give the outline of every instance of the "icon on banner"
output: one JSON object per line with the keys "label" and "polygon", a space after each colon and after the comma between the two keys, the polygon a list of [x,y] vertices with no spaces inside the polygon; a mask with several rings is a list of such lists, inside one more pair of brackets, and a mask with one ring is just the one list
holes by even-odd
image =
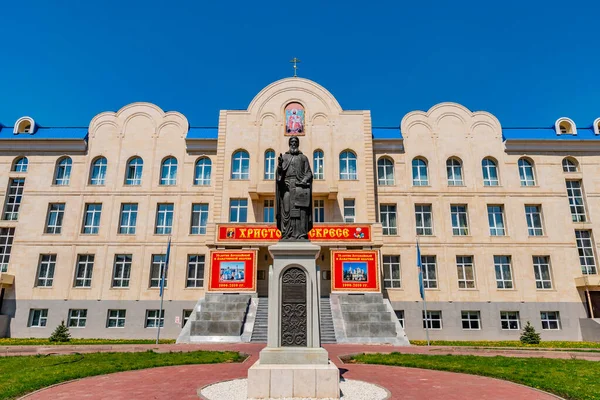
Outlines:
{"label": "icon on banner", "polygon": [[235,238],[235,228],[227,228],[226,235],[226,236],[228,239],[232,239]]}

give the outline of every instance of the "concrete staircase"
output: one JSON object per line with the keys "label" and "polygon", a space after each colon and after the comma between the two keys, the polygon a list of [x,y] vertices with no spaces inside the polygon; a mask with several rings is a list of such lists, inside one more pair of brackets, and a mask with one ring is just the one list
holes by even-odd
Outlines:
{"label": "concrete staircase", "polygon": [[206,294],[205,298],[201,300],[196,308],[195,319],[191,320],[190,333],[190,337],[203,337],[208,341],[218,341],[224,337],[240,337],[243,331],[246,317],[246,313],[251,299],[251,295],[235,294]]}
{"label": "concrete staircase", "polygon": [[251,338],[250,342],[267,343],[268,311],[268,298],[258,298],[258,305]]}
{"label": "concrete staircase", "polygon": [[367,343],[380,344],[387,343],[397,345],[410,345],[402,327],[397,319],[390,302],[380,293],[372,294],[340,294],[331,296],[331,308],[337,343]]}
{"label": "concrete staircase", "polygon": [[330,298],[320,298],[320,326],[321,344],[327,344],[336,343],[336,338],[331,309]]}

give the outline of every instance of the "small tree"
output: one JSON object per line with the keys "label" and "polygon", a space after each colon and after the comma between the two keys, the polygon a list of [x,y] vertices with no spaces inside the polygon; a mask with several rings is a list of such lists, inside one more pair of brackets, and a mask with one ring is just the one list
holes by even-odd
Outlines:
{"label": "small tree", "polygon": [[62,320],[60,325],[56,327],[56,328],[52,334],[49,339],[50,342],[67,342],[71,339],[69,331],[67,326],[65,325],[64,320]]}
{"label": "small tree", "polygon": [[540,334],[536,332],[535,328],[531,325],[529,321],[527,321],[526,325],[523,329],[523,331],[520,337],[520,339],[521,343],[526,344],[539,344],[541,340]]}

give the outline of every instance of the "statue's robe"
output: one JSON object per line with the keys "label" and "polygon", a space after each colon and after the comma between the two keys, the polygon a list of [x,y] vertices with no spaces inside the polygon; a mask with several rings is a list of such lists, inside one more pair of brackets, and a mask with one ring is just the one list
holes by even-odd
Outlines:
{"label": "statue's robe", "polygon": [[277,228],[282,232],[282,239],[308,239],[308,233],[312,228],[313,224],[312,207],[312,174],[308,158],[301,152],[294,155],[287,151],[283,156],[282,166],[277,168],[276,185],[276,210]]}

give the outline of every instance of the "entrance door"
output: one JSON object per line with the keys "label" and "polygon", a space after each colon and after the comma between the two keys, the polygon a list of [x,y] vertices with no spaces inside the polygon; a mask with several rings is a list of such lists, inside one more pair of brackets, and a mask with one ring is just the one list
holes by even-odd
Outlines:
{"label": "entrance door", "polygon": [[592,314],[593,312],[592,318],[600,318],[600,291],[591,291],[589,292],[592,306]]}

